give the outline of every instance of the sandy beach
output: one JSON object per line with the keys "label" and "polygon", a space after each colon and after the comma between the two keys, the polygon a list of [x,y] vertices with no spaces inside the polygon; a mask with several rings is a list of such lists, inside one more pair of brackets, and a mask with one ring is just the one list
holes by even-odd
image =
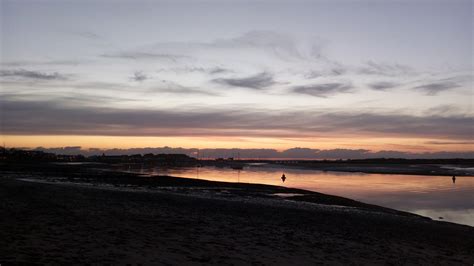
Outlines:
{"label": "sandy beach", "polygon": [[[420,216],[362,203],[348,199],[306,191],[271,186],[224,183],[166,177],[138,186],[123,186],[117,182],[113,185],[86,184],[54,182],[38,178],[18,180],[20,176],[27,177],[25,172],[14,173],[6,170],[0,180],[0,263],[76,264],[93,263],[130,263],[174,265],[192,264],[239,265],[257,264],[274,265],[288,265],[296,262],[300,265],[329,264],[386,264],[391,265],[410,264],[453,265],[473,264],[474,259],[474,228],[467,226],[431,220]],[[114,177],[114,173],[103,173],[94,177]],[[123,173],[116,173],[114,180],[123,180]]]}

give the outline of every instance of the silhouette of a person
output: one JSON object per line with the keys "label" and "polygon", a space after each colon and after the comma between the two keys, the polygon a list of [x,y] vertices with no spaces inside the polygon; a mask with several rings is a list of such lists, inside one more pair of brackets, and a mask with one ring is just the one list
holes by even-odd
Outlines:
{"label": "silhouette of a person", "polygon": [[453,185],[456,181],[456,177],[454,176],[452,176],[452,179]]}
{"label": "silhouette of a person", "polygon": [[285,182],[286,178],[285,174],[284,173],[281,177],[282,181]]}

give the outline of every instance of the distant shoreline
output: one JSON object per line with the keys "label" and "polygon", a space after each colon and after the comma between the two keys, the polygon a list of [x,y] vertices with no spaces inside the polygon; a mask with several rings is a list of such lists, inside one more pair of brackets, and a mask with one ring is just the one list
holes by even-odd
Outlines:
{"label": "distant shoreline", "polygon": [[346,163],[333,163],[329,164],[321,163],[298,163],[294,164],[276,164],[288,167],[293,167],[301,169],[324,171],[347,172],[357,172],[371,174],[386,174],[409,175],[418,175],[441,176],[474,176],[474,165],[463,165],[460,167],[455,169],[446,167],[446,165],[430,164],[381,164],[369,165],[366,163],[362,163],[358,164],[354,163],[350,164]]}

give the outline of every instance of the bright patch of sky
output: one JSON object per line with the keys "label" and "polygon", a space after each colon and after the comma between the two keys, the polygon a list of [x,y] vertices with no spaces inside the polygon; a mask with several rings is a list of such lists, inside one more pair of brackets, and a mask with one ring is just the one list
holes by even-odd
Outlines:
{"label": "bright patch of sky", "polygon": [[[6,1],[1,1],[1,94],[4,101],[11,103],[45,103],[58,109],[94,109],[108,108],[132,111],[203,112],[212,116],[220,112],[234,113],[239,112],[292,114],[308,117],[302,123],[319,116],[343,113],[364,116],[384,116],[395,121],[402,116],[416,118],[451,117],[472,120],[473,111],[472,84],[473,67],[472,34],[472,1],[375,1],[111,1]],[[5,124],[5,134],[19,134],[19,125]],[[112,122],[100,121],[104,128],[117,124],[124,125],[128,121]],[[376,126],[371,119],[362,119],[366,129]],[[452,130],[468,139],[464,127]],[[152,121],[143,128],[160,127],[159,121]],[[18,115],[18,110],[5,108],[2,112]],[[449,138],[460,135],[456,133],[437,136]],[[251,120],[242,124],[252,124],[252,130],[259,129]],[[294,123],[296,132],[300,126],[308,130],[306,125]],[[399,134],[413,134],[413,129]]]}

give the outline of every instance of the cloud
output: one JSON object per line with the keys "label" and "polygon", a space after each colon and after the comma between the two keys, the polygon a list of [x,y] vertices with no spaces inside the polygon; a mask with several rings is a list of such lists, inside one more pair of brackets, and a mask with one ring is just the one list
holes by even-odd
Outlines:
{"label": "cloud", "polygon": [[255,89],[262,89],[266,87],[268,87],[276,83],[274,80],[273,75],[269,73],[265,72],[261,72],[261,73],[252,76],[241,78],[224,78],[214,79],[213,81],[217,83],[224,84],[229,86],[240,87]]}
{"label": "cloud", "polygon": [[71,65],[75,66],[84,63],[90,63],[94,61],[88,60],[46,60],[42,61],[22,60],[16,60],[18,61],[14,61],[0,62],[0,65],[15,67],[29,66],[50,65],[64,65],[68,66]]}
{"label": "cloud", "polygon": [[17,69],[19,70],[0,70],[0,77],[14,77],[27,79],[46,80],[65,80],[68,78],[67,77],[63,75],[56,72],[51,73],[47,73],[41,72],[22,69]]}
{"label": "cloud", "polygon": [[474,145],[474,141],[428,141],[423,143],[433,145]]}
{"label": "cloud", "polygon": [[[291,63],[304,62],[314,64],[326,64],[331,63],[330,60],[323,56],[322,47],[323,42],[317,38],[302,37],[298,38],[294,36],[273,31],[255,30],[230,38],[217,39],[207,42],[160,42],[150,45],[143,46],[124,51],[108,53],[101,55],[104,57],[114,57],[132,59],[140,59],[167,58],[170,54],[175,62],[182,57],[180,55],[191,58],[201,63],[205,62],[209,64],[217,62],[222,62],[222,67],[232,66],[233,69],[236,65],[241,66],[245,69],[249,66],[255,66],[255,63],[269,67],[278,67],[277,63]],[[336,68],[334,74],[339,71]]]}
{"label": "cloud", "polygon": [[369,75],[392,76],[400,76],[414,74],[414,70],[411,67],[403,65],[398,64],[378,63],[372,61],[368,61],[365,65],[365,66],[358,68],[358,73],[361,74]]}
{"label": "cloud", "polygon": [[173,54],[160,53],[146,52],[138,52],[131,51],[127,52],[121,52],[105,54],[102,54],[101,57],[108,58],[127,59],[131,59],[138,60],[143,59],[147,60],[154,59],[161,59],[168,60],[174,62],[178,61],[178,60],[186,58],[190,58],[190,56]]}
{"label": "cloud", "polygon": [[455,88],[460,87],[461,85],[453,81],[445,80],[447,81],[442,81],[430,83],[414,87],[413,89],[421,91],[425,93],[426,95],[433,96],[443,91],[451,90]]}
{"label": "cloud", "polygon": [[440,105],[433,107],[430,108],[424,111],[424,114],[430,116],[449,116],[453,115],[462,114],[462,109],[458,108],[460,107],[452,104],[446,104],[444,105]]}
{"label": "cloud", "polygon": [[157,72],[173,72],[181,74],[182,73],[188,73],[201,72],[205,73],[209,71],[208,69],[204,67],[190,66],[184,66],[180,67],[170,67],[158,69]]}
{"label": "cloud", "polygon": [[[72,75],[64,76],[65,79],[58,79],[62,82],[37,82],[37,79],[30,78],[0,79],[0,84],[3,90],[0,92],[14,94],[21,96],[31,93],[38,96],[45,95],[53,97],[56,96],[71,94],[71,88],[76,92],[89,92],[97,95],[110,94],[114,95],[118,92],[130,92],[131,86],[127,83],[123,82],[117,83],[105,81],[84,80],[78,79],[72,79],[68,77]],[[20,94],[18,91],[18,86],[22,86],[24,89]]]}
{"label": "cloud", "polygon": [[218,74],[222,73],[231,72],[231,70],[225,68],[219,67],[215,67],[211,69],[208,72],[211,74]]}
{"label": "cloud", "polygon": [[340,93],[348,93],[352,92],[352,86],[348,84],[340,83],[327,83],[325,84],[318,84],[298,86],[293,87],[291,91],[295,93],[301,94],[305,94],[317,97],[326,98],[333,95]]}
{"label": "cloud", "polygon": [[381,91],[385,91],[388,89],[394,88],[398,86],[399,86],[399,84],[394,82],[390,82],[382,81],[381,82],[377,82],[371,83],[370,82],[369,87],[375,90]]}
{"label": "cloud", "polygon": [[304,78],[309,79],[313,79],[318,78],[324,75],[321,72],[317,71],[313,71],[315,70],[307,72],[307,73],[303,74]]}
{"label": "cloud", "polygon": [[[425,80],[421,82],[423,84],[413,87],[414,91],[415,90],[423,92],[427,95],[432,96],[439,94],[441,92],[455,89],[461,87],[469,87],[469,93],[471,93],[472,83],[473,77],[472,73],[457,73],[453,73],[453,75],[444,78],[440,78],[436,80]],[[438,76],[440,75],[435,75]]]}
{"label": "cloud", "polygon": [[335,76],[339,76],[345,74],[347,71],[347,69],[341,66],[333,68],[330,70],[330,74]]}
{"label": "cloud", "polygon": [[208,67],[188,66],[182,66],[184,67],[180,67],[162,68],[156,71],[159,72],[172,72],[182,74],[192,73],[197,72],[213,74],[217,74],[224,73],[232,72],[234,71],[225,68],[219,67]]}
{"label": "cloud", "polygon": [[217,40],[208,45],[219,48],[242,49],[257,49],[263,52],[272,54],[283,60],[303,60],[307,56],[320,54],[320,47],[314,44],[309,47],[309,51],[305,54],[299,49],[297,41],[292,36],[272,31],[259,30],[255,30],[234,38],[224,39]]}
{"label": "cloud", "polygon": [[134,71],[134,76],[130,78],[133,80],[137,82],[142,82],[150,78],[142,72],[140,71],[136,71],[135,73]]}
{"label": "cloud", "polygon": [[438,138],[464,140],[470,140],[474,131],[474,118],[465,115],[441,116],[427,116],[423,117],[395,114],[325,111],[310,110],[289,112],[275,110],[271,112],[254,109],[243,108],[235,109],[208,109],[199,107],[166,110],[162,109],[131,109],[105,108],[101,106],[88,106],[68,105],[63,101],[58,102],[46,101],[39,102],[14,100],[3,96],[0,102],[3,115],[3,134],[26,134],[33,135],[38,134],[53,135],[57,134],[76,135],[156,136],[231,136],[280,137],[302,138],[318,136],[338,137],[343,136],[365,136]]}
{"label": "cloud", "polygon": [[172,88],[157,88],[156,90],[157,92],[175,94],[180,94],[184,95],[191,94],[203,95],[210,96],[219,96],[219,94],[212,92],[205,91],[198,89],[191,88],[180,86]]}
{"label": "cloud", "polygon": [[[322,77],[338,76],[342,76],[348,72],[348,69],[339,64],[336,65],[338,66],[331,66],[331,64],[329,64],[325,66],[324,65],[323,69],[315,70],[311,70],[303,74],[304,79],[314,79]],[[336,63],[331,63],[334,64]]]}
{"label": "cloud", "polygon": [[214,96],[219,96],[219,94],[214,92],[208,91],[206,91],[202,89],[187,87],[173,82],[163,80],[164,85],[162,86],[155,87],[151,88],[150,92],[163,93],[175,94],[184,95],[195,95]]}

